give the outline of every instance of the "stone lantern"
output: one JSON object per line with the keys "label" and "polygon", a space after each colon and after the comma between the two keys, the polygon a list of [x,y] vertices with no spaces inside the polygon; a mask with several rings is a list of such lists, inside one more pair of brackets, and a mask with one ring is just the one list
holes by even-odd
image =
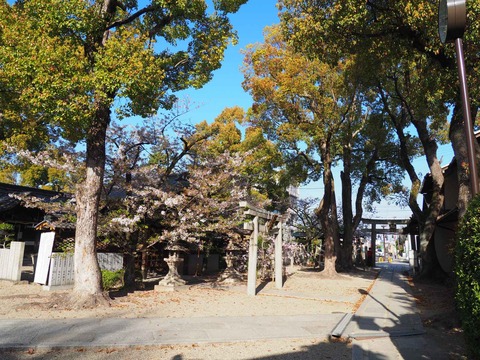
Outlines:
{"label": "stone lantern", "polygon": [[173,243],[166,248],[170,253],[168,257],[164,259],[168,266],[169,270],[166,276],[155,287],[155,291],[174,291],[176,287],[181,286],[186,284],[186,280],[182,279],[178,271],[179,267],[183,266],[184,259],[179,256],[179,251],[186,251],[182,246],[177,243]]}
{"label": "stone lantern", "polygon": [[[219,281],[225,283],[236,283],[244,281],[244,277],[238,269],[239,257],[241,252],[245,250],[235,244],[231,238],[226,248],[226,252],[225,259],[227,266],[226,268],[219,278]],[[237,240],[241,240],[243,235],[247,234],[236,234],[236,235]]]}

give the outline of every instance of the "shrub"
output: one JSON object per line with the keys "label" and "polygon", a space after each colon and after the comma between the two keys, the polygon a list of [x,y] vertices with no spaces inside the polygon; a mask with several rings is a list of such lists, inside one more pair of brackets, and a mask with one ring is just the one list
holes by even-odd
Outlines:
{"label": "shrub", "polygon": [[14,226],[10,224],[6,223],[0,223],[0,243],[2,243],[4,247],[5,246],[9,245],[10,242],[14,240]]}
{"label": "shrub", "polygon": [[101,270],[102,276],[102,280],[103,288],[106,292],[112,289],[122,288],[124,285],[124,269],[120,269],[122,270],[113,271],[105,270]]}
{"label": "shrub", "polygon": [[476,359],[480,359],[480,325],[480,196],[476,196],[470,203],[468,208],[462,220],[461,220],[457,234],[455,270],[457,283],[456,296],[456,301],[462,322],[466,340],[471,352]]}
{"label": "shrub", "polygon": [[56,244],[56,248],[55,251],[59,251],[60,252],[73,254],[75,249],[75,239],[73,238],[68,238],[62,240]]}

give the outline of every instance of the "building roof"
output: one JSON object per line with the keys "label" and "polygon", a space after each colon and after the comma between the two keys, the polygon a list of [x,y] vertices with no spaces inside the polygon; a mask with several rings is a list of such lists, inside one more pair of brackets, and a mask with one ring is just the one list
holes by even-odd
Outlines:
{"label": "building roof", "polygon": [[[420,193],[425,195],[432,191],[433,184],[433,180],[430,172],[429,172],[424,176],[420,190]],[[450,162],[446,165],[442,166],[442,170],[445,176],[453,171],[456,171],[456,167],[457,165],[455,156],[453,156]],[[478,143],[480,144],[480,130],[474,131],[474,135]]]}
{"label": "building roof", "polygon": [[37,198],[47,203],[60,200],[65,200],[69,198],[68,195],[63,193],[49,190],[46,190],[23,186],[8,184],[4,183],[0,183],[0,212],[7,211],[21,204],[21,200],[14,197],[14,195],[18,195],[29,196]]}
{"label": "building roof", "polygon": [[43,230],[49,231],[53,231],[57,229],[66,229],[75,230],[76,226],[76,224],[72,223],[57,221],[51,220],[44,220],[34,226],[34,230],[45,231]]}

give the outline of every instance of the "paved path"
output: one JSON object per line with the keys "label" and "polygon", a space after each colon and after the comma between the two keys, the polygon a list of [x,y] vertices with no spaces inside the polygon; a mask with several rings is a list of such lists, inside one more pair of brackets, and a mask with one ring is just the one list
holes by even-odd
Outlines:
{"label": "paved path", "polygon": [[434,347],[429,345],[423,335],[425,333],[404,273],[408,271],[408,265],[403,263],[379,264],[381,271],[373,287],[345,330],[343,334],[353,339],[353,360],[377,360],[396,359],[421,360],[430,359],[435,360],[448,359],[447,355],[441,353]]}
{"label": "paved path", "polygon": [[25,348],[50,348],[95,346],[102,347],[148,345],[177,344],[211,342],[232,342],[271,339],[306,338],[325,339],[344,314],[321,314],[323,315],[241,317],[181,318],[135,318],[131,319],[119,318],[93,319],[45,320],[0,320],[0,348],[20,349]]}

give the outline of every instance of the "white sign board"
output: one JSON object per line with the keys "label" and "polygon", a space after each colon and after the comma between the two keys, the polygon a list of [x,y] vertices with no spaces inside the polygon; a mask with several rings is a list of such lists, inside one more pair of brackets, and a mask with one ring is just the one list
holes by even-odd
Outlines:
{"label": "white sign board", "polygon": [[23,260],[25,243],[21,242],[12,241],[10,245],[10,249],[0,248],[0,279],[5,279],[15,281],[21,280],[21,272]]}
{"label": "white sign board", "polygon": [[54,240],[55,236],[55,232],[46,232],[41,234],[39,250],[37,259],[37,263],[35,269],[35,273],[34,282],[46,285],[50,264],[50,258],[52,253]]}

